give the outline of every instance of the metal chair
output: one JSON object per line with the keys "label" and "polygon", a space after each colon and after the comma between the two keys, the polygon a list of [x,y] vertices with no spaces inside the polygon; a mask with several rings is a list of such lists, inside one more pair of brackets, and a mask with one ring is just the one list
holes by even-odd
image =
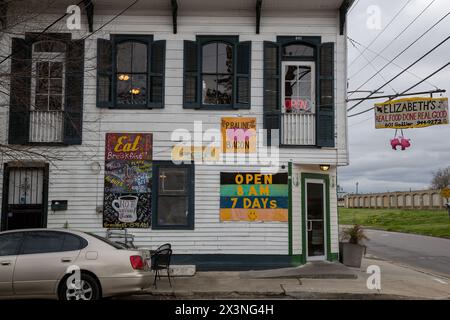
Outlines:
{"label": "metal chair", "polygon": [[157,278],[161,279],[160,274],[160,270],[167,270],[167,274],[169,281],[170,287],[172,287],[171,283],[170,272],[170,265],[172,253],[172,250],[166,246],[164,248],[160,249],[159,248],[152,254],[151,259],[152,263],[151,264],[151,269],[155,271],[154,285],[157,290]]}

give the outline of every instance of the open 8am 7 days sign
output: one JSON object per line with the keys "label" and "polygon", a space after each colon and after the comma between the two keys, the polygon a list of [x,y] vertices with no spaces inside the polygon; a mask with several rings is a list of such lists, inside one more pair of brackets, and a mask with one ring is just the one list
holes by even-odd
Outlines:
{"label": "open 8am 7 days sign", "polygon": [[220,192],[220,221],[273,221],[288,222],[288,178],[287,173],[270,174],[252,173],[234,173],[222,172],[220,177],[221,181]]}
{"label": "open 8am 7 days sign", "polygon": [[386,128],[395,129],[418,128],[436,125],[449,124],[448,107],[448,98],[426,98],[418,97],[416,98],[408,98],[388,101],[384,103],[379,103],[375,104],[375,125],[376,129]]}
{"label": "open 8am 7 days sign", "polygon": [[104,197],[103,226],[106,228],[149,228],[151,224],[151,192],[152,170],[152,134],[148,133],[106,133],[105,159]]}

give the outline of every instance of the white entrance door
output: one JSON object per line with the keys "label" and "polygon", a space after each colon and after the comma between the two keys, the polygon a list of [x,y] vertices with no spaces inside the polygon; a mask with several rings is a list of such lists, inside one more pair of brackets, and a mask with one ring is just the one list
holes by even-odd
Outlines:
{"label": "white entrance door", "polygon": [[323,180],[315,179],[307,179],[305,182],[305,194],[306,206],[305,204],[306,211],[307,251],[307,261],[325,260],[327,255],[326,248],[326,218],[325,211],[326,213],[326,194],[325,189],[326,185]]}

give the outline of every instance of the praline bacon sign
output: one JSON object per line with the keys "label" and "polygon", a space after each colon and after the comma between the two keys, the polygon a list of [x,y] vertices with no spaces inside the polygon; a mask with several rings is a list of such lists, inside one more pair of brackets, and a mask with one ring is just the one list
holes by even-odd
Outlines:
{"label": "praline bacon sign", "polygon": [[375,104],[375,129],[388,128],[395,129],[418,128],[437,125],[449,124],[448,115],[448,98],[419,98],[408,98],[389,101]]}
{"label": "praline bacon sign", "polygon": [[224,153],[256,153],[256,118],[225,117],[224,116],[221,120],[222,144]]}
{"label": "praline bacon sign", "polygon": [[108,228],[149,228],[151,224],[151,192],[152,170],[152,134],[148,133],[106,133],[105,156],[104,204],[103,217],[103,227]]}
{"label": "praline bacon sign", "polygon": [[288,178],[287,173],[270,174],[252,173],[235,173],[221,172],[220,201],[220,221],[273,221],[288,222]]}

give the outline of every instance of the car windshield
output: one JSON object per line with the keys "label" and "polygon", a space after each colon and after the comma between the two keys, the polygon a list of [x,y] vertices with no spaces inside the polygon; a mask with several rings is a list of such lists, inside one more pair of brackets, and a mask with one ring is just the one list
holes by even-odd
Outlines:
{"label": "car windshield", "polygon": [[88,234],[93,237],[94,237],[99,240],[108,244],[117,249],[126,249],[125,246],[118,243],[117,243],[105,238],[92,233],[86,233]]}

